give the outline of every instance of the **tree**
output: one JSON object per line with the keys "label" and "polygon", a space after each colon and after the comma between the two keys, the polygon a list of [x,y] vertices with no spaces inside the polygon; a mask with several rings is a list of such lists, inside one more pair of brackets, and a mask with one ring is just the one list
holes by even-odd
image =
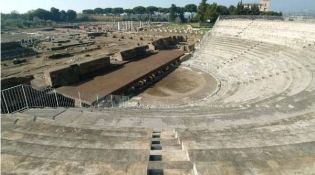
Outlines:
{"label": "tree", "polygon": [[93,10],[94,14],[99,14],[99,15],[103,14],[103,9],[101,8],[96,8]]}
{"label": "tree", "polygon": [[60,21],[61,21],[65,22],[67,19],[67,13],[63,10],[61,10],[60,13]]}
{"label": "tree", "polygon": [[138,6],[133,8],[133,12],[136,14],[144,14],[146,12],[146,8],[142,6]]}
{"label": "tree", "polygon": [[177,14],[176,15],[177,11],[177,8],[175,4],[172,4],[169,10],[169,20],[170,22],[174,22],[176,20]]}
{"label": "tree", "polygon": [[124,13],[126,13],[128,17],[129,20],[131,14],[133,14],[133,10],[131,9],[124,9]]}
{"label": "tree", "polygon": [[68,10],[66,14],[68,21],[73,21],[77,16],[76,12],[73,10]]}
{"label": "tree", "polygon": [[52,7],[51,7],[50,11],[52,15],[52,20],[57,21],[61,20],[60,19],[60,13],[59,9]]}
{"label": "tree", "polygon": [[90,9],[86,9],[81,12],[84,14],[94,14],[94,10]]}
{"label": "tree", "polygon": [[165,8],[159,7],[158,10],[159,14],[160,13],[166,14],[164,13],[169,13],[169,8]]}
{"label": "tree", "polygon": [[158,11],[158,8],[154,6],[148,6],[150,7],[146,7],[146,11],[150,18],[151,20],[153,13],[154,15],[154,12]]}
{"label": "tree", "polygon": [[260,13],[260,11],[258,5],[254,4],[255,5],[251,7],[251,13],[249,14],[254,15],[259,15]]}
{"label": "tree", "polygon": [[236,8],[236,13],[234,14],[239,15],[244,15],[245,11],[244,13],[244,8],[243,3],[242,5],[242,0],[241,1],[241,2],[239,2]]}
{"label": "tree", "polygon": [[199,4],[197,12],[197,16],[196,17],[199,21],[204,22],[207,20],[205,16],[207,10],[208,4],[207,5],[207,0],[201,0],[203,1]]}
{"label": "tree", "polygon": [[34,14],[31,16],[36,17],[40,18],[38,19],[50,20],[52,19],[52,15],[49,11],[42,9],[39,8],[32,12]]}
{"label": "tree", "polygon": [[186,11],[187,10],[183,7],[181,7],[177,9],[178,16],[180,24],[181,23],[186,22],[186,20],[184,16],[184,14]]}
{"label": "tree", "polygon": [[197,6],[194,4],[187,4],[185,7],[186,11],[190,13],[190,20],[193,16],[193,14],[197,12]]}
{"label": "tree", "polygon": [[118,8],[113,8],[112,10],[112,14],[116,15],[120,15],[120,14],[124,13],[124,9],[120,7],[116,7]]}
{"label": "tree", "polygon": [[104,14],[108,15],[112,13],[113,9],[111,8],[107,8],[103,9],[103,14]]}
{"label": "tree", "polygon": [[218,16],[217,11],[218,6],[216,5],[218,4],[214,3],[212,4],[207,6],[207,8],[206,12],[204,16],[205,21],[210,20],[210,22],[214,22]]}
{"label": "tree", "polygon": [[232,5],[228,8],[230,15],[236,15],[236,7]]}

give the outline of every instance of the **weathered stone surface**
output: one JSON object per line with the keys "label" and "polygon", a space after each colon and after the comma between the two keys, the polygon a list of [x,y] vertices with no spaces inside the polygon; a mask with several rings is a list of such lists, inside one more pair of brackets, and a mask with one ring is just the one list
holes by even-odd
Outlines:
{"label": "weathered stone surface", "polygon": [[31,75],[26,75],[28,76],[21,77],[17,77],[5,78],[1,79],[1,88],[2,90],[5,89],[15,86],[22,84],[25,84],[30,85],[32,80],[35,78]]}
{"label": "weathered stone surface", "polygon": [[171,37],[163,38],[159,39],[152,42],[149,46],[150,46],[150,50],[165,50],[169,49],[174,45],[179,44],[179,42],[185,42],[185,38],[182,36],[169,36]]}
{"label": "weathered stone surface", "polygon": [[50,86],[53,87],[58,87],[68,85],[75,83],[79,81],[79,74],[70,66],[66,66],[64,67],[58,68],[46,71],[44,74],[45,78],[45,83]]}
{"label": "weathered stone surface", "polygon": [[109,65],[110,67],[110,58],[106,56],[105,56],[86,61],[79,62],[78,64],[74,64],[69,66],[61,67],[46,71],[44,74],[46,84],[52,87],[57,87],[69,85],[76,83],[83,79],[96,74],[100,71],[105,70]]}
{"label": "weathered stone surface", "polygon": [[148,49],[150,48],[148,47],[150,46],[147,45],[143,46],[135,47],[135,48],[123,51],[120,52],[117,57],[117,60],[122,61],[124,61],[134,59],[138,57],[138,56],[142,56],[146,54]]}
{"label": "weathered stone surface", "polygon": [[106,56],[101,56],[97,58],[91,60],[85,61],[80,62],[77,64],[79,68],[79,74],[80,76],[84,76],[88,74],[90,74],[97,71],[105,69],[110,65],[110,57]]}

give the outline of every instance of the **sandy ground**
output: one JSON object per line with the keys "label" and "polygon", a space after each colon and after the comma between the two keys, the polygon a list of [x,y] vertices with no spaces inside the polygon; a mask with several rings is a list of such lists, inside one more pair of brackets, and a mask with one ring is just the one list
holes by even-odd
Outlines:
{"label": "sandy ground", "polygon": [[213,93],[217,89],[218,84],[215,78],[208,74],[199,70],[183,66],[178,67],[180,68],[174,70],[174,71],[152,86],[147,89],[142,93],[132,99],[132,102],[138,102],[142,105],[171,105],[171,104],[175,105],[184,104],[198,100]]}

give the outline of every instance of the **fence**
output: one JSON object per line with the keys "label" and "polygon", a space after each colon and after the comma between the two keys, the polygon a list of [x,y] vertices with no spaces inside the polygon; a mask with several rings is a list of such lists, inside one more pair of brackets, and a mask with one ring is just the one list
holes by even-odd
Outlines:
{"label": "fence", "polygon": [[98,94],[87,93],[83,92],[72,92],[72,94],[67,94],[59,92],[56,89],[48,87],[49,88],[41,88],[35,87],[28,85],[19,85],[14,87],[6,89],[1,91],[1,113],[12,113],[24,110],[29,108],[33,108],[52,107],[52,108],[63,107],[67,108],[72,107],[92,107],[96,108],[113,107],[126,107],[129,97],[125,96],[113,95],[102,96]]}

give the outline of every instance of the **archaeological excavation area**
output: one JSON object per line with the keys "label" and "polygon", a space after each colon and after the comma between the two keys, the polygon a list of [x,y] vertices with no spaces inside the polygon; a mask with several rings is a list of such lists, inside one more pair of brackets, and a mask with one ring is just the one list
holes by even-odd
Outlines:
{"label": "archaeological excavation area", "polygon": [[[25,40],[20,42],[27,56],[20,55],[20,59],[10,60],[18,53],[15,46],[7,45],[4,53],[8,61],[2,61],[2,87],[10,88],[1,93],[1,174],[93,174],[116,175],[235,175],[243,174],[288,175],[312,175],[315,171],[315,24],[307,21],[289,21],[283,17],[220,16],[211,30],[203,35],[186,29],[169,29],[161,24],[152,24],[144,22],[133,28],[130,22],[99,24],[87,24],[78,28],[57,28],[52,31],[28,32],[42,35],[48,41],[33,40],[26,43],[34,46],[24,47]],[[121,105],[115,105],[123,97],[130,97]],[[85,36],[93,32],[101,36]],[[54,32],[55,39],[49,35]]]}

